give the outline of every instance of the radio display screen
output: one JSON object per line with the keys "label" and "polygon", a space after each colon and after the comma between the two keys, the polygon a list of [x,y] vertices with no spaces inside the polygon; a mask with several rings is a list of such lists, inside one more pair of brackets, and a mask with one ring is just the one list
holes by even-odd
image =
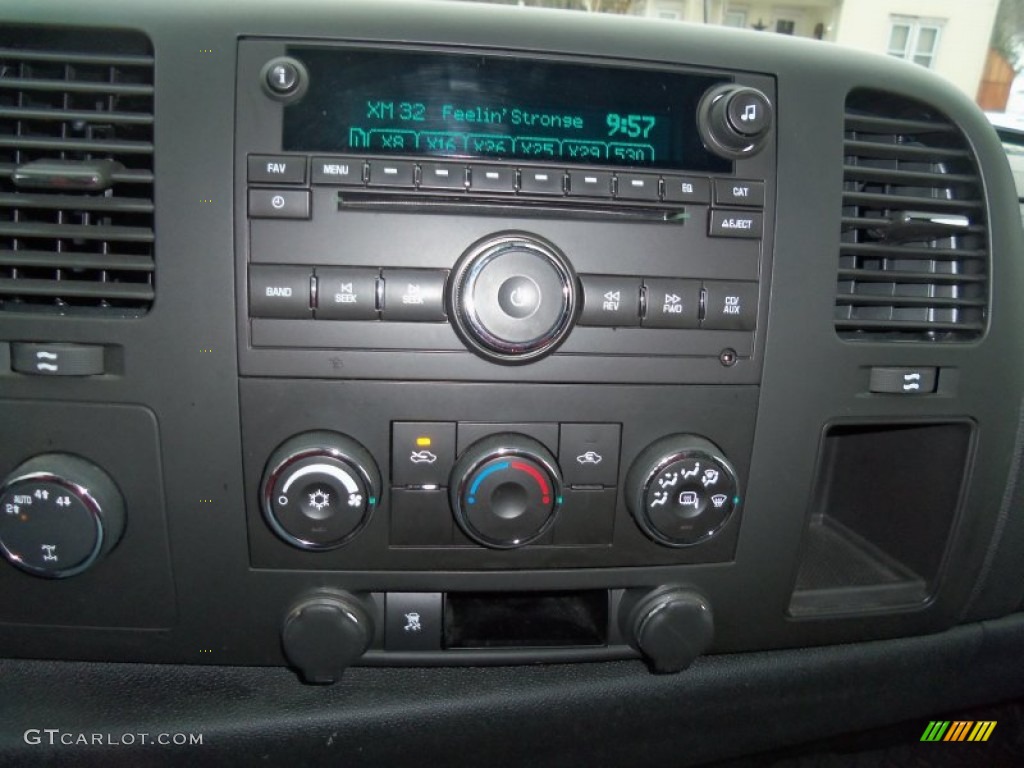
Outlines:
{"label": "radio display screen", "polygon": [[697,128],[697,108],[704,91],[726,78],[638,68],[623,68],[482,55],[310,48],[290,48],[288,54],[301,61],[309,71],[309,90],[284,109],[283,150],[290,151],[527,161],[729,172],[732,164],[704,149]]}

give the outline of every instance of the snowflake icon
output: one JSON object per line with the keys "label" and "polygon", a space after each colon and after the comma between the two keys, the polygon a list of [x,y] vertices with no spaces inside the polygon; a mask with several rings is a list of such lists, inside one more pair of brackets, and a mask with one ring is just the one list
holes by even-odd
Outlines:
{"label": "snowflake icon", "polygon": [[329,506],[330,506],[330,494],[321,489],[318,489],[309,495],[309,503],[315,510],[320,511]]}

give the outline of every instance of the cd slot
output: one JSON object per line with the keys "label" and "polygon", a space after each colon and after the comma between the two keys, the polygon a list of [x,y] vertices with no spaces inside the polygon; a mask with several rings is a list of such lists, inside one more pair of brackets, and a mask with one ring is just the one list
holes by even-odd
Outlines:
{"label": "cd slot", "polygon": [[519,196],[495,197],[456,195],[426,195],[422,193],[389,192],[383,191],[373,192],[339,192],[337,199],[338,210],[356,211],[446,214],[475,214],[493,217],[517,217],[527,214],[534,217],[604,221],[614,219],[622,222],[661,223],[684,226],[692,216],[687,206],[667,206],[660,204],[624,204],[620,202],[572,200],[533,200]]}

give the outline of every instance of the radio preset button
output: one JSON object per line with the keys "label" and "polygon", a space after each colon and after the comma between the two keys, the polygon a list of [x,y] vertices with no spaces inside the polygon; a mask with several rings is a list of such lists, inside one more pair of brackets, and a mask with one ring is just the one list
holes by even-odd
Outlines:
{"label": "radio preset button", "polygon": [[310,194],[307,190],[286,189],[282,190],[262,189],[250,189],[248,195],[248,213],[251,218],[275,218],[308,219],[310,215]]}
{"label": "radio preset button", "polygon": [[449,189],[466,190],[466,166],[443,163],[435,163],[433,164],[421,164],[421,177],[419,185],[421,189],[437,189],[442,190]]}
{"label": "radio preset button", "polygon": [[271,155],[250,155],[247,160],[247,178],[249,182],[258,183],[290,183],[303,184],[306,179],[306,157]]}
{"label": "radio preset button", "polygon": [[361,158],[343,157],[312,157],[312,184],[321,184],[363,185],[363,178],[364,162]]}
{"label": "radio preset button", "polygon": [[569,193],[574,196],[610,198],[612,194],[612,174],[607,172],[573,170],[568,172],[569,188]]}
{"label": "radio preset button", "polygon": [[645,327],[682,329],[699,328],[699,309],[701,290],[701,282],[696,280],[682,280],[658,278],[645,278],[646,302],[646,312],[642,322]]}
{"label": "radio preset button", "polygon": [[362,320],[375,320],[378,316],[376,300],[378,273],[376,269],[333,267],[316,268],[317,287],[317,300],[316,315],[317,319]]}
{"label": "radio preset button", "polygon": [[709,281],[704,283],[705,299],[705,315],[702,326],[704,329],[723,330],[754,330],[756,322],[758,294],[758,284],[751,282],[713,282]]}
{"label": "radio preset button", "polygon": [[641,279],[633,277],[580,275],[583,292],[583,307],[579,321],[580,325],[610,327],[625,327],[638,326],[640,322],[640,309]]}
{"label": "radio preset button", "polygon": [[516,187],[516,176],[515,169],[511,167],[474,165],[470,167],[470,189],[474,192],[490,192],[513,193]]}
{"label": "radio preset button", "polygon": [[310,292],[312,269],[305,267],[277,266],[273,265],[251,265],[249,269],[249,314],[253,317],[302,319],[311,317],[310,300]]}
{"label": "radio preset button", "polygon": [[616,198],[621,199],[648,201],[659,201],[659,176],[647,174],[616,174],[617,182]]}
{"label": "radio preset button", "polygon": [[541,168],[523,168],[520,173],[520,192],[528,194],[537,194],[561,196],[564,192],[564,171]]}
{"label": "radio preset button", "polygon": [[765,185],[763,181],[751,181],[727,179],[715,179],[715,202],[718,204],[759,207],[763,207],[765,198]]}
{"label": "radio preset button", "polygon": [[706,204],[710,202],[710,184],[709,179],[700,177],[678,176],[663,176],[665,201],[699,204]]}
{"label": "radio preset button", "polygon": [[396,161],[374,161],[369,164],[369,186],[390,187],[413,188],[414,184],[414,172],[415,166],[412,162]]}
{"label": "radio preset button", "polygon": [[384,289],[383,296],[382,319],[386,321],[430,322],[444,322],[446,318],[444,307],[444,291],[447,274],[445,270],[391,269],[384,269],[383,274]]}
{"label": "radio preset button", "polygon": [[763,227],[763,214],[742,210],[715,209],[711,211],[709,227],[709,236],[714,237],[743,238],[754,239],[762,237]]}

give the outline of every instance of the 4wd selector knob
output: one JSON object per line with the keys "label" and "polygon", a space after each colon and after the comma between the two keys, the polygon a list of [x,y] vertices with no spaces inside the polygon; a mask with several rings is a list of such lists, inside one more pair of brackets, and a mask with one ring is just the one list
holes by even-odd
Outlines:
{"label": "4wd selector knob", "polygon": [[534,235],[512,232],[490,236],[469,249],[457,263],[451,275],[448,293],[448,314],[461,338],[469,348],[488,360],[507,363],[523,363],[535,360],[553,351],[571,330],[575,317],[579,292],[576,277],[567,259],[550,243]]}
{"label": "4wd selector knob", "polygon": [[467,536],[488,547],[506,549],[522,546],[542,536],[553,523],[562,501],[560,476],[555,459],[545,447],[532,438],[512,433],[489,436],[472,445],[459,459],[454,467],[449,491],[451,504],[457,522]]}
{"label": "4wd selector knob", "polygon": [[112,479],[99,467],[77,456],[56,453],[36,456],[17,467],[0,487],[0,553],[15,566],[32,575],[55,579],[71,577],[84,572],[118,543],[125,526],[125,506],[123,497]]}
{"label": "4wd selector knob", "polygon": [[683,434],[665,437],[652,444],[637,457],[627,474],[625,494],[627,504],[638,525],[646,534],[659,543],[675,547],[697,544],[714,536],[723,528],[739,502],[737,473],[718,447],[704,438]]}
{"label": "4wd selector knob", "polygon": [[261,505],[267,523],[279,537],[296,547],[311,550],[325,550],[340,546],[355,536],[368,520],[379,499],[380,474],[370,453],[353,439],[333,432],[317,431],[300,434],[287,440],[274,451],[267,463],[261,486]]}

